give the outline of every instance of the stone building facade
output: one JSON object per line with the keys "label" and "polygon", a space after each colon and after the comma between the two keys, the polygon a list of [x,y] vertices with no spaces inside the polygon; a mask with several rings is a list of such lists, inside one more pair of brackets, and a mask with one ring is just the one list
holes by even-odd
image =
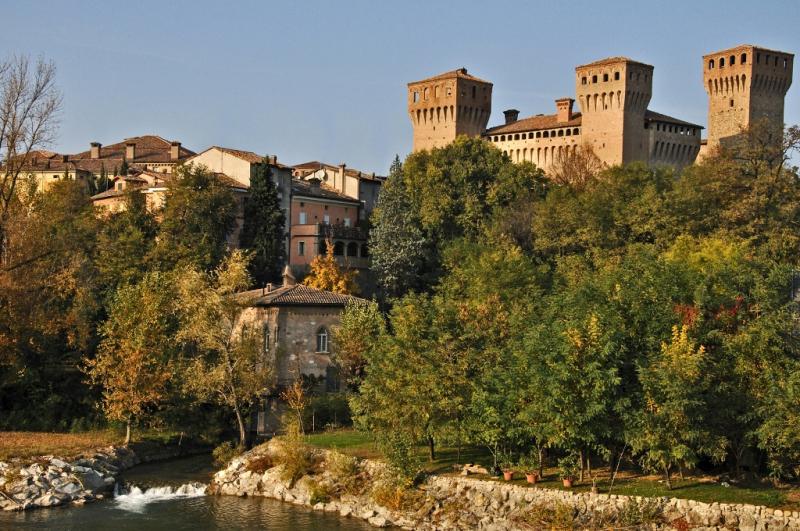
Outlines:
{"label": "stone building facade", "polygon": [[491,103],[492,83],[469,74],[465,67],[419,81],[408,83],[408,111],[414,128],[413,147],[414,151],[429,149],[446,145],[453,141],[458,135],[478,136],[485,130],[491,113]]}
{"label": "stone building facade", "polygon": [[[604,164],[613,165],[640,161],[653,165],[666,165],[679,168],[693,163],[706,145],[701,139],[702,126],[650,110],[654,70],[653,66],[624,57],[611,57],[575,67],[575,98],[565,97],[555,100],[556,108],[553,114],[539,114],[521,119],[516,108],[505,111],[505,124],[475,132],[474,122],[456,106],[447,114],[442,110],[450,108],[442,98],[453,94],[431,91],[447,82],[454,84],[464,69],[450,72],[408,85],[408,108],[414,131],[414,151],[447,145],[458,134],[482,136],[507,154],[515,162],[529,161],[549,172],[555,164],[575,153],[583,146],[591,149]],[[704,84],[709,95],[708,148],[716,147],[722,138],[736,135],[756,119],[763,118],[782,124],[785,95],[791,83],[793,54],[745,45],[704,56]],[[480,80],[489,87],[487,101],[480,101],[480,117],[491,110],[491,84]],[[580,111],[573,110],[576,101]]]}
{"label": "stone building facade", "polygon": [[794,54],[748,45],[742,45],[703,56],[703,83],[709,99],[708,112],[708,151],[717,148],[727,140],[735,138],[742,130],[758,120],[764,119],[778,126],[783,127],[785,96],[792,82]]}

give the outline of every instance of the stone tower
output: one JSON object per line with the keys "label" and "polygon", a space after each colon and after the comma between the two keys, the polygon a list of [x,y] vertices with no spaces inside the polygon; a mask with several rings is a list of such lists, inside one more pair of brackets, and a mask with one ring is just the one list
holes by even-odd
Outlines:
{"label": "stone tower", "polygon": [[414,130],[413,137],[413,150],[416,151],[445,146],[453,141],[458,135],[479,136],[486,128],[491,111],[492,83],[480,79],[469,74],[465,67],[430,78],[408,84],[408,109]]}
{"label": "stone tower", "polygon": [[709,98],[708,115],[708,150],[714,149],[727,140],[735,138],[741,131],[757,121],[765,119],[783,128],[784,112],[784,99],[792,81],[793,54],[761,48],[750,45],[742,45],[737,47],[713,53],[703,56],[703,82]]}
{"label": "stone tower", "polygon": [[599,158],[608,164],[622,164],[638,160],[648,161],[648,142],[644,134],[645,113],[651,98],[653,67],[624,57],[613,57],[576,67],[576,93],[582,114],[581,125],[583,141],[591,145]]}

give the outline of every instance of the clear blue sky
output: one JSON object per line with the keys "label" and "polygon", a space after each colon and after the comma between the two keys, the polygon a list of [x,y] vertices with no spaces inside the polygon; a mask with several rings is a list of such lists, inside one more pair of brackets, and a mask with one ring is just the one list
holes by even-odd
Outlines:
{"label": "clear blue sky", "polygon": [[[0,56],[12,53],[41,54],[55,61],[65,100],[60,137],[53,149],[64,152],[84,151],[92,140],[108,144],[130,136],[152,133],[181,141],[196,152],[214,144],[276,155],[287,164],[319,159],[384,174],[395,153],[405,156],[411,148],[411,127],[406,111],[405,83],[465,65],[475,75],[494,82],[492,124],[501,123],[503,109],[518,108],[523,116],[554,112],[554,98],[574,94],[574,66],[608,56],[623,55],[655,65],[653,110],[706,125],[706,96],[701,83],[701,55],[745,42],[800,54],[800,1],[572,1],[568,2],[480,1],[287,1],[283,2],[205,1],[0,1]],[[800,81],[798,74],[786,100],[786,122],[800,124]]]}

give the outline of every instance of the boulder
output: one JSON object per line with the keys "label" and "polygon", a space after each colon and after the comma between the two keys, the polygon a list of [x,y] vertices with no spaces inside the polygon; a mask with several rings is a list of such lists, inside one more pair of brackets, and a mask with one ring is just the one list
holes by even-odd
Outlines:
{"label": "boulder", "polygon": [[90,469],[89,471],[82,473],[78,475],[83,486],[87,490],[94,492],[98,492],[106,489],[107,486],[102,475],[95,471]]}

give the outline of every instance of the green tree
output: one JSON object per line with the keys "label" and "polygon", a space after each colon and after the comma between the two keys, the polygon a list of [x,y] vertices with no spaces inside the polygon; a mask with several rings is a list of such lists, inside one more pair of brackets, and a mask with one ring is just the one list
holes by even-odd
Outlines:
{"label": "green tree", "polygon": [[354,299],[347,304],[341,316],[339,325],[333,329],[333,343],[335,347],[333,357],[350,389],[357,390],[364,375],[368,354],[386,334],[386,327],[384,318],[375,302]]}
{"label": "green tree", "polygon": [[216,268],[226,255],[228,247],[227,238],[235,226],[236,201],[231,190],[213,173],[201,166],[188,165],[176,168],[175,177],[169,181],[163,209],[159,213],[161,220],[158,236],[158,243],[154,249],[154,258],[163,271],[185,266],[194,267],[204,271],[210,271]]}
{"label": "green tree", "polygon": [[177,299],[180,305],[181,323],[176,339],[191,350],[184,371],[185,391],[203,401],[209,401],[230,409],[235,415],[240,445],[244,446],[246,442],[245,418],[249,407],[266,392],[271,383],[272,367],[269,360],[264,359],[262,328],[250,323],[242,316],[251,301],[239,293],[249,287],[248,260],[242,252],[238,250],[230,254],[211,275],[191,268],[183,271],[178,282]]}
{"label": "green tree", "polygon": [[244,220],[240,237],[240,247],[251,252],[250,273],[256,286],[262,286],[279,278],[281,267],[285,260],[285,216],[280,207],[277,188],[272,179],[272,174],[269,163],[265,160],[256,166],[256,170],[251,177],[250,192],[244,208]]}

